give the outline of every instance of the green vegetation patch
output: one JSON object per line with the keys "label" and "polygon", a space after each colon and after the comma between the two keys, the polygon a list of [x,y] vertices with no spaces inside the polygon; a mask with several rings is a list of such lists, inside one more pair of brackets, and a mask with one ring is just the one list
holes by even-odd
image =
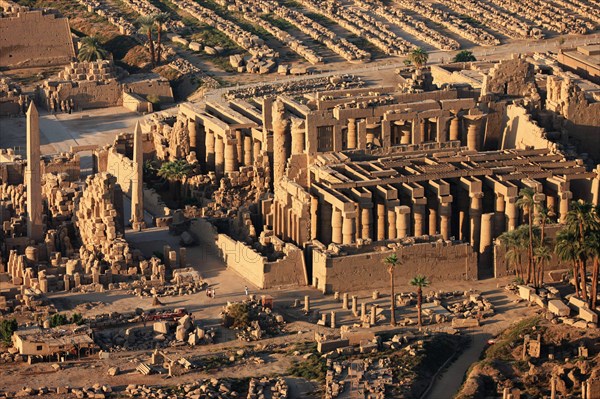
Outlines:
{"label": "green vegetation patch", "polygon": [[523,320],[510,327],[499,336],[495,344],[489,347],[485,353],[484,359],[489,360],[496,360],[513,361],[515,360],[511,353],[514,347],[518,345],[525,335],[537,332],[542,333],[539,325],[542,320],[540,316],[534,316]]}

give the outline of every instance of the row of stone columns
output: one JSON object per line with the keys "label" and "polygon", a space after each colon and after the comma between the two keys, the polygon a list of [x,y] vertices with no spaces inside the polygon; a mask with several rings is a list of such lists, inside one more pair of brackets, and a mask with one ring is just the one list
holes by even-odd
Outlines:
{"label": "row of stone columns", "polygon": [[235,130],[234,137],[230,137],[226,134],[222,136],[206,128],[205,135],[205,148],[204,160],[208,170],[214,170],[217,175],[237,171],[240,163],[247,166],[252,165],[261,150],[261,141],[255,140],[250,136],[245,136],[241,130]]}

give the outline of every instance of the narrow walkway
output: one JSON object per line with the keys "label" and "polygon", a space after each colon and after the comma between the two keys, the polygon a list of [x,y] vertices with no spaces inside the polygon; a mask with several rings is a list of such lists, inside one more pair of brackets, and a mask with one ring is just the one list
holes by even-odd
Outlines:
{"label": "narrow walkway", "polygon": [[434,384],[426,399],[451,399],[457,394],[463,382],[466,373],[471,365],[479,360],[481,353],[485,348],[488,340],[510,326],[514,322],[519,320],[529,315],[529,311],[526,304],[516,304],[512,302],[517,297],[500,288],[481,293],[495,306],[496,312],[492,320],[484,320],[481,327],[469,331],[470,339],[470,345],[448,368],[438,379]]}

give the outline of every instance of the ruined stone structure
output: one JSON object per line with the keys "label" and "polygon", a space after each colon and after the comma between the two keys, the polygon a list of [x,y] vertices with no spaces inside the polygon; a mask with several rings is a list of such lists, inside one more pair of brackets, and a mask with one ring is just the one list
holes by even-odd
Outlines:
{"label": "ruined stone structure", "polygon": [[[229,179],[257,161],[257,154],[267,154],[271,165],[273,197],[262,198],[260,213],[263,226],[253,226],[299,247],[312,248],[311,261],[305,263],[311,283],[324,291],[346,286],[343,270],[352,270],[369,288],[384,285],[385,278],[364,282],[385,254],[394,251],[406,259],[410,273],[420,272],[439,279],[471,279],[494,274],[494,241],[502,232],[514,229],[526,219],[515,203],[521,188],[530,187],[536,192],[536,199],[564,221],[571,200],[579,198],[598,202],[598,174],[582,161],[575,159],[563,134],[555,133],[547,118],[559,118],[550,111],[554,100],[553,87],[548,86],[548,100],[543,102],[542,81],[563,78],[559,69],[550,76],[524,57],[514,57],[496,64],[482,63],[478,70],[481,91],[452,87],[419,93],[404,93],[393,87],[362,88],[305,93],[301,100],[284,95],[223,102],[210,100],[200,104],[183,105],[177,118],[189,131],[190,151],[195,151],[199,163],[205,171],[215,171],[217,178]],[[448,268],[418,262],[424,250],[435,247],[436,259],[447,259]],[[575,102],[589,107],[582,97]]]}
{"label": "ruined stone structure", "polygon": [[72,62],[55,78],[47,79],[37,93],[38,97],[47,110],[55,112],[64,111],[65,105],[74,110],[115,106],[124,104],[124,94],[140,96],[142,101],[150,95],[157,97],[161,103],[169,103],[173,101],[173,94],[169,81],[154,74],[142,74],[128,76],[127,71],[115,66],[111,61],[102,60],[94,62]]}
{"label": "ruined stone structure", "polygon": [[44,11],[26,11],[22,9],[15,9],[13,14],[13,7],[7,7],[6,3],[2,7],[8,10],[7,14],[0,16],[0,67],[19,68],[39,67],[68,64],[75,57],[75,53],[71,36],[68,19],[62,17],[54,13],[48,13]]}

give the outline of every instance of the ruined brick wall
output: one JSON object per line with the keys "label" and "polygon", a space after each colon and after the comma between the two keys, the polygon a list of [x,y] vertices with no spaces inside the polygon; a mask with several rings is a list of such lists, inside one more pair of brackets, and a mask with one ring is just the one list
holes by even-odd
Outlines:
{"label": "ruined brick wall", "polygon": [[492,68],[484,77],[481,91],[481,95],[494,94],[521,97],[530,95],[537,92],[535,81],[534,66],[522,58],[516,56],[513,59],[501,61]]}
{"label": "ruined brick wall", "polygon": [[523,106],[513,104],[507,106],[506,112],[507,124],[502,137],[502,145],[500,149],[524,149],[531,147],[538,149],[541,148],[555,148],[557,145],[548,139],[546,130],[537,123],[531,116]]}
{"label": "ruined brick wall", "polygon": [[[506,248],[501,245],[499,240],[495,240],[494,245],[494,273],[495,277],[503,277],[513,275],[515,274],[512,266],[506,258]],[[552,259],[544,266],[544,270],[547,271],[572,268],[572,264],[562,262],[552,250]],[[554,239],[559,231],[564,226],[558,225],[554,225],[546,227],[545,233],[550,241],[550,248],[553,248],[555,243]],[[527,267],[527,249],[522,252],[522,267],[525,271]],[[547,280],[546,274],[543,279]]]}
{"label": "ruined brick wall", "polygon": [[36,67],[54,65],[61,65],[70,62],[75,55],[68,19],[57,17],[52,14],[45,15],[40,11],[22,12],[17,15],[0,18],[0,67],[16,68],[21,67]]}
{"label": "ruined brick wall", "polygon": [[222,258],[230,269],[232,269],[255,285],[262,289],[290,286],[307,285],[306,277],[304,259],[302,250],[290,244],[285,244],[283,250],[285,254],[284,259],[279,259],[273,262],[268,262],[266,258],[243,242],[237,241],[224,234],[218,234],[216,243]]}
{"label": "ruined brick wall", "polygon": [[[448,280],[477,280],[477,256],[469,244],[462,244],[450,245],[442,243],[424,243],[401,247],[395,251],[402,263],[397,267],[395,275],[396,280],[406,283],[417,274],[426,275],[431,282],[438,282]],[[389,284],[389,275],[383,261],[393,251],[371,252],[354,255],[329,257],[321,250],[316,247],[313,251],[313,285],[321,291],[328,293],[336,291],[344,292],[360,290],[387,288]]]}
{"label": "ruined brick wall", "polygon": [[563,125],[568,131],[569,137],[573,139],[573,144],[577,145],[579,152],[584,153],[588,153],[596,162],[600,161],[600,130],[598,127],[600,124],[600,101],[594,102],[587,98],[584,92],[568,78],[564,78],[556,76],[549,76],[547,82],[547,95],[546,108],[565,118]]}

